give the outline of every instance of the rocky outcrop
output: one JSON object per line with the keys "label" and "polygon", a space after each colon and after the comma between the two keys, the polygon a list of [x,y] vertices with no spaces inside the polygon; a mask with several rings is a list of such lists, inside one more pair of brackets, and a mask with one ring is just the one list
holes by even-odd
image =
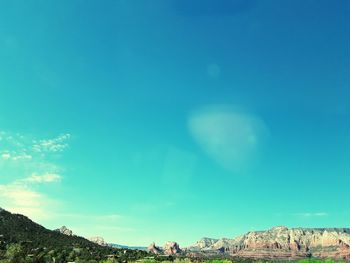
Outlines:
{"label": "rocky outcrop", "polygon": [[204,237],[205,238],[203,238],[196,242],[193,246],[192,246],[188,248],[193,250],[197,249],[199,250],[203,249],[206,249],[210,247],[219,241],[219,239],[216,239]]}
{"label": "rocky outcrop", "polygon": [[152,245],[151,243],[147,249],[150,253],[155,254],[161,254],[163,252],[161,248],[157,247],[153,241]]}
{"label": "rocky outcrop", "polygon": [[102,237],[97,236],[95,237],[90,237],[88,240],[101,246],[108,246],[108,245]]}
{"label": "rocky outcrop", "polygon": [[69,236],[72,236],[73,234],[72,230],[69,229],[65,226],[61,226],[63,227],[53,230]]}
{"label": "rocky outcrop", "polygon": [[166,242],[163,248],[164,249],[164,253],[167,255],[173,255],[178,254],[182,251],[181,250],[178,243],[174,242],[169,242],[171,241],[167,242]]}
{"label": "rocky outcrop", "polygon": [[171,242],[169,241],[168,243],[167,241],[163,247],[164,248],[157,247],[153,241],[152,245],[151,243],[147,250],[151,253],[154,254],[158,254],[173,255],[181,253],[182,251],[180,248],[179,244],[175,242]]}
{"label": "rocky outcrop", "polygon": [[[264,231],[254,231],[238,237],[234,239],[221,239],[212,244],[210,243],[200,249],[203,251],[217,251],[235,256],[259,258],[301,258],[311,256],[325,258],[350,259],[350,229],[342,228],[316,228],[312,229],[302,228],[293,228],[289,229],[286,227],[280,226]],[[193,247],[198,247],[198,242],[189,248],[191,251]],[[200,244],[204,244],[202,241]]]}

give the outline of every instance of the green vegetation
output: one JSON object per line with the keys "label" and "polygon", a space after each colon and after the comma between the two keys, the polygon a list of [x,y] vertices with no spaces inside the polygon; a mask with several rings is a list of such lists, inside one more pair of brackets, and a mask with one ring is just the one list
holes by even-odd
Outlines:
{"label": "green vegetation", "polygon": [[110,254],[105,254],[103,250],[95,251],[90,249],[73,247],[69,248],[62,248],[58,247],[55,249],[50,249],[42,247],[38,249],[32,250],[19,244],[8,244],[5,249],[0,250],[0,263],[62,263],[69,262],[84,263],[113,262],[131,262],[145,257],[147,253],[143,251],[128,251],[125,253],[119,250],[115,250]]}
{"label": "green vegetation", "polygon": [[[122,262],[149,263],[188,263],[192,262],[205,263],[220,263],[243,262],[247,263],[252,262],[266,263],[269,262],[292,262],[290,261],[266,260],[243,258],[238,258],[230,260],[228,259],[198,259],[182,258],[164,257],[160,258],[154,257],[150,257],[146,252],[138,251],[123,251],[117,250],[112,254],[108,255],[100,254],[98,259],[94,254],[83,248],[74,248],[71,250],[67,250],[58,248],[54,250],[50,250],[46,248],[42,248],[35,251],[29,255],[26,247],[19,244],[8,244],[5,250],[0,250],[0,263],[64,263],[68,262],[83,263],[118,263]],[[305,259],[294,261],[298,263],[345,263],[345,261],[338,261],[329,259],[325,260],[316,259],[310,258],[312,259]]]}
{"label": "green vegetation", "polygon": [[96,263],[107,259],[116,260],[119,262],[134,261],[145,257],[149,254],[145,251],[133,250],[126,250],[100,246],[84,238],[76,236],[68,236],[55,231],[48,230],[32,221],[28,218],[22,215],[12,214],[4,210],[0,210],[0,263],[20,263],[24,262],[33,263],[64,263],[68,262],[85,263]]}
{"label": "green vegetation", "polygon": [[313,258],[308,258],[310,259],[306,259],[298,260],[297,263],[344,263],[346,262],[341,260],[325,259],[325,260]]}

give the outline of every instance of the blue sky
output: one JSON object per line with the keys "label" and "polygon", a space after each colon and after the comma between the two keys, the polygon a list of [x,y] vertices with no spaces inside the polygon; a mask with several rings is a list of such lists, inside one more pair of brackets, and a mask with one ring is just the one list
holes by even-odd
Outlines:
{"label": "blue sky", "polygon": [[349,227],[350,212],[345,202],[349,199],[350,147],[350,1],[298,0],[235,0],[179,0],[129,1],[15,1],[0,1],[0,206],[14,212],[24,213],[50,229],[65,225],[81,236],[103,236],[109,242],[133,245],[147,245],[154,241],[161,244],[168,240],[175,240],[183,246],[193,243],[201,237],[232,237],[247,231],[265,229],[277,225],[312,227]]}

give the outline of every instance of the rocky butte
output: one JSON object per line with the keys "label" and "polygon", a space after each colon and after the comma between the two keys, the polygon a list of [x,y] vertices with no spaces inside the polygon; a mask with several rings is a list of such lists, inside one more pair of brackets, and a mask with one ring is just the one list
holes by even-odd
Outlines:
{"label": "rocky butte", "polygon": [[350,228],[288,228],[283,226],[279,226],[265,231],[257,231],[249,232],[233,239],[216,239],[204,238],[192,246],[185,248],[186,253],[223,253],[231,256],[255,258],[293,258],[291,259],[310,257],[344,259],[350,260]]}
{"label": "rocky butte", "polygon": [[162,248],[156,246],[155,243],[153,243],[148,247],[148,251],[154,254],[160,254],[171,255],[175,255],[181,253],[182,251],[180,248],[178,243],[176,242],[167,241]]}

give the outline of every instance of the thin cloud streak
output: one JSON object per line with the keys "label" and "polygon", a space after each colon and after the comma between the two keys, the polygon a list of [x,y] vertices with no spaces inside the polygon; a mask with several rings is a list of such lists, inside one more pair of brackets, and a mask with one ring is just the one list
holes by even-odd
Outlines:
{"label": "thin cloud streak", "polygon": [[32,183],[47,183],[58,182],[62,180],[62,176],[58,175],[60,174],[52,173],[45,173],[41,175],[37,174],[38,173],[33,173],[32,175],[22,180],[22,181]]}
{"label": "thin cloud streak", "polygon": [[301,217],[307,217],[305,218],[312,217],[324,217],[329,215],[328,213],[324,212],[313,212],[315,213],[309,212],[304,212],[302,213],[297,213],[293,214],[293,215]]}

